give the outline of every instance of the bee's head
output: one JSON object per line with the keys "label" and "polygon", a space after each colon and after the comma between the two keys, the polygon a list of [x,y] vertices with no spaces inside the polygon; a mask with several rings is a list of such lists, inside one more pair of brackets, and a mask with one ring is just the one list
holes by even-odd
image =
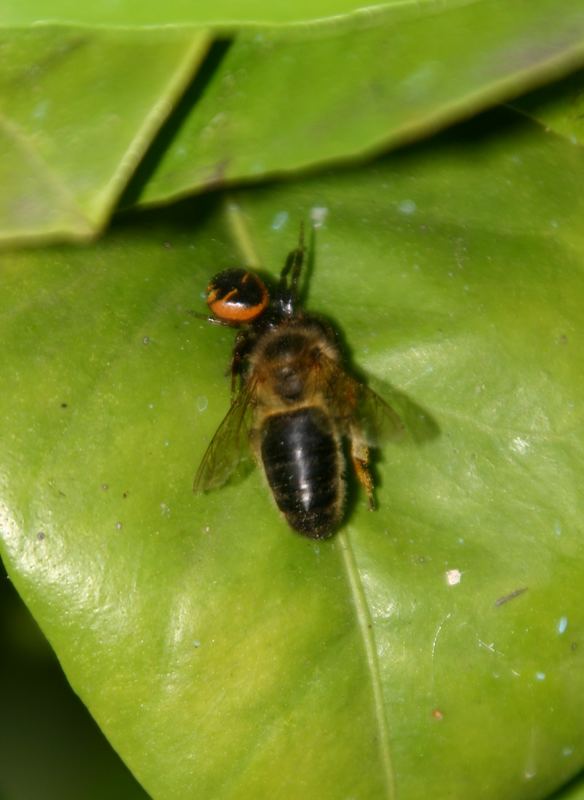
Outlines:
{"label": "bee's head", "polygon": [[246,324],[254,321],[263,313],[268,306],[270,300],[267,288],[262,280],[255,273],[239,268],[232,268],[220,272],[212,278],[207,288],[207,304],[216,319],[229,325],[237,326]]}

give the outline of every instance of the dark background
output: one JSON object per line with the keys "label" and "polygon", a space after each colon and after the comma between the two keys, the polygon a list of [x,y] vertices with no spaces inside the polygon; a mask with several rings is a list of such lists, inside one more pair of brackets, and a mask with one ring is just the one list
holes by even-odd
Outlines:
{"label": "dark background", "polygon": [[110,746],[80,700],[72,691],[50,646],[20,599],[0,563],[0,800],[148,800],[149,796],[142,789]]}

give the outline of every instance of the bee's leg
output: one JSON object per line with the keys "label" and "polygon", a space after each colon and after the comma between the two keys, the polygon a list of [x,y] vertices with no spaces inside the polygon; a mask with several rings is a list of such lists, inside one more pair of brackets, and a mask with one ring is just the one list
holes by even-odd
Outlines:
{"label": "bee's leg", "polygon": [[369,508],[371,510],[375,510],[374,489],[373,479],[369,467],[369,449],[360,431],[353,429],[350,436],[351,448],[351,458],[354,470],[358,480],[367,493]]}
{"label": "bee's leg", "polygon": [[207,322],[211,324],[216,325],[227,327],[234,327],[233,323],[219,319],[215,317],[192,310],[186,312],[191,316],[197,319]]}
{"label": "bee's leg", "polygon": [[249,337],[246,331],[239,331],[236,337],[233,350],[230,368],[231,378],[231,391],[232,399],[235,395],[237,379],[241,378],[243,362],[247,353],[249,345]]}

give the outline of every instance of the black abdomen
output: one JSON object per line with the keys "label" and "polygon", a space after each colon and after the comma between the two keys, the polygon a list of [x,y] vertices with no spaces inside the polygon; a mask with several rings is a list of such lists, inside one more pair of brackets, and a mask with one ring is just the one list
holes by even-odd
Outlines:
{"label": "black abdomen", "polygon": [[344,481],[340,448],[327,417],[318,407],[304,407],[296,411],[269,416],[263,427],[261,438],[261,455],[267,477],[278,506],[294,529],[312,538],[324,538],[331,535],[341,519],[344,496]]}

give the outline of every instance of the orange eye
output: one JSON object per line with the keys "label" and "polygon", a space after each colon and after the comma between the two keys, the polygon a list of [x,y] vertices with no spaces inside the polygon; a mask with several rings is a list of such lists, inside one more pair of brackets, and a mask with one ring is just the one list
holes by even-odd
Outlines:
{"label": "orange eye", "polygon": [[213,277],[207,288],[207,304],[214,316],[218,319],[235,325],[250,322],[257,318],[268,307],[269,297],[267,288],[261,279],[253,273],[242,269],[233,268],[224,271]]}

